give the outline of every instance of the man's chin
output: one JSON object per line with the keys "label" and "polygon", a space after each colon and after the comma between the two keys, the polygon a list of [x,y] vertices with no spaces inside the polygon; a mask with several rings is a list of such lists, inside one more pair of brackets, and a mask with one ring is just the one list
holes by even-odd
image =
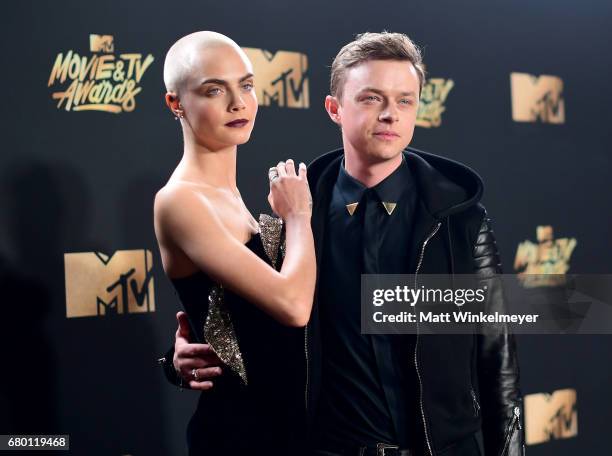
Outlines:
{"label": "man's chin", "polygon": [[389,161],[397,158],[401,154],[404,149],[401,144],[397,144],[393,145],[389,145],[384,147],[373,147],[369,149],[367,154],[370,159],[372,163],[377,163]]}

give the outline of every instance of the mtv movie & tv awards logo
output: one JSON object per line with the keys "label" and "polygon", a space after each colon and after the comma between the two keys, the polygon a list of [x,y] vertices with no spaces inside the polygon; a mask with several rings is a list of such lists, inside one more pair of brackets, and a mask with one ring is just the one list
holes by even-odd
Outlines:
{"label": "mtv movie & tv awards logo", "polygon": [[149,53],[145,58],[142,53],[122,53],[115,56],[114,36],[91,34],[89,42],[91,55],[81,55],[73,50],[58,53],[49,76],[48,87],[61,86],[59,90],[52,93],[52,98],[57,101],[57,108],[69,111],[78,111],[93,110],[113,113],[130,112],[136,108],[136,97],[142,90],[140,83],[144,74],[155,58]]}
{"label": "mtv movie & tv awards logo", "polygon": [[570,260],[577,243],[575,238],[555,238],[552,226],[536,226],[537,243],[527,240],[518,245],[513,268],[518,272],[518,279],[525,288],[548,287],[559,286],[565,284],[565,275],[570,267]]}
{"label": "mtv movie & tv awards logo", "polygon": [[454,86],[454,81],[451,79],[437,78],[432,78],[427,80],[425,85],[422,89],[416,122],[417,126],[426,128],[439,127],[442,122],[442,114],[446,109],[445,103],[450,91]]}

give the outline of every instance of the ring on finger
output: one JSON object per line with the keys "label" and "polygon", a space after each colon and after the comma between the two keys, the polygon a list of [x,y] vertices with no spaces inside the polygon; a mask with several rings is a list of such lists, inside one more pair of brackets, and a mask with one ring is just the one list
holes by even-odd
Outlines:
{"label": "ring on finger", "polygon": [[191,373],[194,378],[194,380],[198,381],[198,375],[197,370],[198,369],[194,368]]}
{"label": "ring on finger", "polygon": [[269,181],[272,182],[277,179],[279,178],[278,170],[275,168],[271,168],[268,174]]}

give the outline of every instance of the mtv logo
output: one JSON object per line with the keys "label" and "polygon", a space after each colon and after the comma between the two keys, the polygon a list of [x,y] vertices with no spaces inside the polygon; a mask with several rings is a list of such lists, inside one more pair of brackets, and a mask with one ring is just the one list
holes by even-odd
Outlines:
{"label": "mtv logo", "polygon": [[577,398],[575,389],[563,389],[555,391],[551,394],[547,393],[539,393],[526,395],[524,399],[525,415],[525,428],[526,443],[529,445],[537,444],[546,442],[552,439],[562,439],[574,437],[578,434],[578,424],[576,403]]}
{"label": "mtv logo", "polygon": [[538,77],[525,73],[511,73],[511,78],[512,116],[514,121],[519,122],[533,122],[540,121],[546,123],[561,124],[565,122],[565,113],[564,100],[562,97],[563,87],[563,83],[562,79],[556,76],[546,75],[542,75]]}
{"label": "mtv logo", "polygon": [[90,34],[90,52],[101,52],[110,53],[114,52],[114,37],[111,35],[104,35]]}
{"label": "mtv logo", "polygon": [[439,127],[442,122],[442,113],[446,110],[445,103],[449,93],[454,86],[454,81],[450,79],[436,78],[430,78],[426,83],[421,92],[418,112],[416,122],[417,126],[426,128]]}
{"label": "mtv logo", "polygon": [[308,60],[306,55],[298,52],[286,51],[278,51],[274,53],[266,50],[255,48],[242,48],[253,64],[256,77],[256,91],[259,103],[263,106],[276,105],[280,107],[308,109],[309,103]]}
{"label": "mtv logo", "polygon": [[105,316],[129,313],[140,313],[151,312],[155,311],[154,286],[152,268],[152,254],[148,249],[118,251],[110,256],[97,252],[68,253],[64,255],[65,271],[66,306],[66,317]]}
{"label": "mtv logo", "polygon": [[518,272],[518,278],[525,288],[533,288],[543,286],[558,286],[565,282],[564,274],[569,270],[571,256],[577,244],[577,240],[573,238],[563,238],[555,239],[553,227],[548,225],[536,227],[537,243],[527,240],[518,245],[513,268]]}

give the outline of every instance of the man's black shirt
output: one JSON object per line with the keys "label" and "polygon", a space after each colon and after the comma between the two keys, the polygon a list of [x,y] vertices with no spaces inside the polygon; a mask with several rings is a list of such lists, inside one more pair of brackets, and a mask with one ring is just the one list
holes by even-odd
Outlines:
{"label": "man's black shirt", "polygon": [[[411,234],[418,200],[417,187],[409,164],[403,158],[399,167],[390,175],[374,187],[367,188],[347,173],[342,162],[329,206],[325,245],[321,266],[319,303],[322,314],[323,382],[322,396],[317,419],[317,446],[321,448],[357,445],[375,445],[378,441],[420,448],[419,437],[422,425],[418,411],[418,385],[414,369],[399,368],[407,363],[397,357],[410,355],[414,346],[414,336],[362,335],[360,327],[360,292],[361,274],[407,274],[410,256]],[[401,337],[402,354],[392,350],[391,337]]]}

